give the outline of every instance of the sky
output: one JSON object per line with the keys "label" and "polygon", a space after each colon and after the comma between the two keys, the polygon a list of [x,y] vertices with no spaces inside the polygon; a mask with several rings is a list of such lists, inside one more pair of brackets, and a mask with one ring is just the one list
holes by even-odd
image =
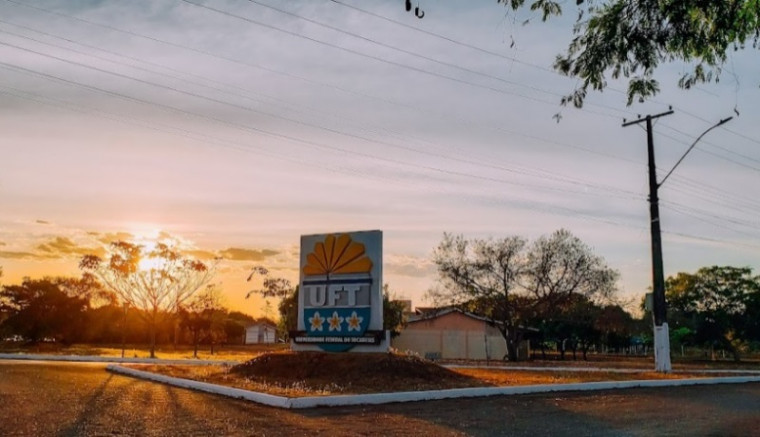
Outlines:
{"label": "sky", "polygon": [[0,0],[0,260],[6,284],[44,275],[78,275],[77,262],[86,253],[104,254],[108,243],[121,239],[149,245],[161,240],[202,258],[221,257],[216,278],[230,307],[258,316],[265,314],[262,300],[243,298],[256,283],[245,283],[252,265],[266,265],[273,274],[297,282],[300,235],[382,229],[384,279],[396,296],[426,306],[425,294],[437,281],[431,254],[446,232],[477,238],[522,236],[531,240],[561,228],[570,230],[620,273],[619,296],[638,302],[651,283],[646,136],[642,125],[622,127],[623,120],[674,110],[654,123],[657,171],[661,180],[700,134],[726,116],[734,119],[704,136],[660,189],[665,275],[712,265],[760,267],[760,94],[756,51],[732,51],[718,82],[686,91],[676,87],[678,76],[690,67],[681,63],[663,64],[657,73],[662,93],[647,102],[626,106],[625,82],[610,80],[608,90],[591,93],[582,109],[560,106],[560,98],[573,90],[578,81],[556,74],[550,66],[570,41],[573,12],[545,24],[531,11],[510,12],[493,1],[419,1],[423,20],[404,10],[402,1],[140,0],[125,2],[110,0]]}

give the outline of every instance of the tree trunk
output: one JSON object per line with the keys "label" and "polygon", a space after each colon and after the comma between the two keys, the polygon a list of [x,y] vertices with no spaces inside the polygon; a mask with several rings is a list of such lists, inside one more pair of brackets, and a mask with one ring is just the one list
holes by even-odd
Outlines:
{"label": "tree trunk", "polygon": [[571,348],[573,357],[573,361],[577,361],[577,354],[576,356],[577,348],[577,342],[575,341],[571,341]]}
{"label": "tree trunk", "polygon": [[150,332],[150,358],[156,358],[155,354],[156,338],[157,311],[154,309],[152,313],[152,317],[151,317],[149,330]]}
{"label": "tree trunk", "polygon": [[730,351],[733,357],[734,362],[740,362],[741,358],[740,357],[739,350],[728,340],[726,340],[726,344]]}
{"label": "tree trunk", "polygon": [[150,358],[156,358],[155,354],[156,334],[156,330],[155,321],[151,323],[150,330]]}
{"label": "tree trunk", "polygon": [[507,353],[505,357],[508,361],[518,361],[518,347],[520,339],[516,329],[511,329],[507,328],[501,332],[504,338],[505,338]]}
{"label": "tree trunk", "polygon": [[193,331],[193,336],[194,352],[193,357],[197,359],[198,358],[197,354],[198,348],[198,331],[196,330]]}
{"label": "tree trunk", "polygon": [[542,360],[546,360],[546,350],[545,343],[546,342],[542,341],[540,343],[541,350]]}

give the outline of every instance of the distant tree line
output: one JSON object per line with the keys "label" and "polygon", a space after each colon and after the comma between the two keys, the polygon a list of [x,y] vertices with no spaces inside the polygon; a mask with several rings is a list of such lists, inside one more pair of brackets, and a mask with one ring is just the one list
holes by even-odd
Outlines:
{"label": "distant tree line", "polygon": [[[439,274],[439,284],[429,294],[439,306],[454,306],[483,317],[502,334],[506,343],[508,360],[518,360],[517,348],[522,341],[530,340],[534,351],[545,357],[550,350],[564,360],[569,352],[575,360],[579,355],[586,359],[589,351],[606,352],[636,352],[652,345],[652,315],[645,312],[642,319],[635,319],[617,302],[616,285],[618,274],[579,239],[566,230],[560,230],[531,242],[519,236],[496,239],[472,239],[446,234],[432,256]],[[737,361],[742,353],[760,350],[760,279],[748,267],[704,267],[693,274],[681,273],[665,281],[672,342],[675,348],[688,346],[700,348],[714,358],[714,350],[728,351]]]}
{"label": "distant tree line", "polygon": [[[24,278],[20,284],[7,284],[0,287],[0,340],[16,340],[31,343],[45,342],[105,344],[117,347],[123,342],[127,344],[148,344],[151,337],[150,315],[146,315],[145,310],[119,303],[115,296],[91,278],[46,277],[39,279]],[[211,348],[223,344],[242,344],[245,333],[245,326],[256,321],[252,316],[236,311],[230,311],[219,303],[214,296],[215,290],[210,289],[203,291],[176,312],[161,311],[157,314],[155,328],[156,344],[186,344],[205,345]]]}
{"label": "distant tree line", "polygon": [[[517,359],[517,344],[530,339],[535,354],[557,353],[560,358],[587,358],[589,352],[632,352],[652,344],[652,321],[649,312],[637,320],[615,300],[617,274],[576,237],[563,229],[530,243],[519,237],[471,240],[446,234],[433,256],[440,278],[439,287],[430,293],[437,302],[482,316],[504,335],[509,360]],[[24,278],[21,283],[0,285],[0,339],[30,342],[87,343],[112,345],[150,343],[152,354],[156,344],[188,344],[209,346],[213,354],[215,345],[243,343],[246,325],[257,321],[248,315],[224,308],[219,290],[208,284],[213,266],[186,259],[164,245],[149,251],[131,243],[114,242],[110,258],[84,257],[80,266],[84,272],[81,278],[64,277]],[[737,361],[744,354],[760,350],[760,278],[748,267],[715,266],[702,268],[694,273],[680,273],[665,280],[671,343],[674,351],[697,348],[712,359],[717,351],[726,351]],[[270,277],[266,269],[256,266],[251,273],[264,277],[262,288],[250,291],[266,298],[279,298],[278,338],[286,338],[297,326],[298,289],[284,279]],[[393,301],[387,284],[383,294],[384,327],[395,336],[402,332],[406,322],[403,305]]]}
{"label": "distant tree line", "polygon": [[752,275],[752,269],[748,267],[712,266],[700,268],[696,273],[680,273],[666,279],[666,296],[669,308],[668,316],[671,333],[671,344],[676,348],[685,347],[700,347],[713,358],[716,350],[727,351],[737,361],[741,358],[741,354],[760,350],[760,276]]}

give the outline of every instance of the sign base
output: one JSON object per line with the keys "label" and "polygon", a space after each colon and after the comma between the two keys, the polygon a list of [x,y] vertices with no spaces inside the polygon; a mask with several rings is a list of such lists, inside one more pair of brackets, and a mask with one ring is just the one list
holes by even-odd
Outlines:
{"label": "sign base", "polygon": [[329,336],[319,337],[300,335],[304,333],[297,331],[292,333],[290,342],[292,351],[306,351],[325,352],[324,345],[348,345],[352,346],[349,352],[380,353],[389,352],[391,343],[390,338],[390,331],[386,330],[384,331],[370,331],[366,333],[367,335],[359,337],[339,337]]}

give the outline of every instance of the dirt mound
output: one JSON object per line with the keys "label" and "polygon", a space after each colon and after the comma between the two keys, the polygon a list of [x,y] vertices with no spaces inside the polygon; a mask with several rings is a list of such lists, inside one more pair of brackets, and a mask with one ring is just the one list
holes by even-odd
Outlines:
{"label": "dirt mound", "polygon": [[419,357],[386,353],[347,353],[343,354],[314,352],[277,352],[263,354],[249,361],[231,368],[230,372],[256,381],[287,385],[299,384],[314,389],[327,386],[332,390],[339,388],[353,392],[363,392],[419,390],[430,390],[442,388],[484,386],[484,381],[457,373]]}

